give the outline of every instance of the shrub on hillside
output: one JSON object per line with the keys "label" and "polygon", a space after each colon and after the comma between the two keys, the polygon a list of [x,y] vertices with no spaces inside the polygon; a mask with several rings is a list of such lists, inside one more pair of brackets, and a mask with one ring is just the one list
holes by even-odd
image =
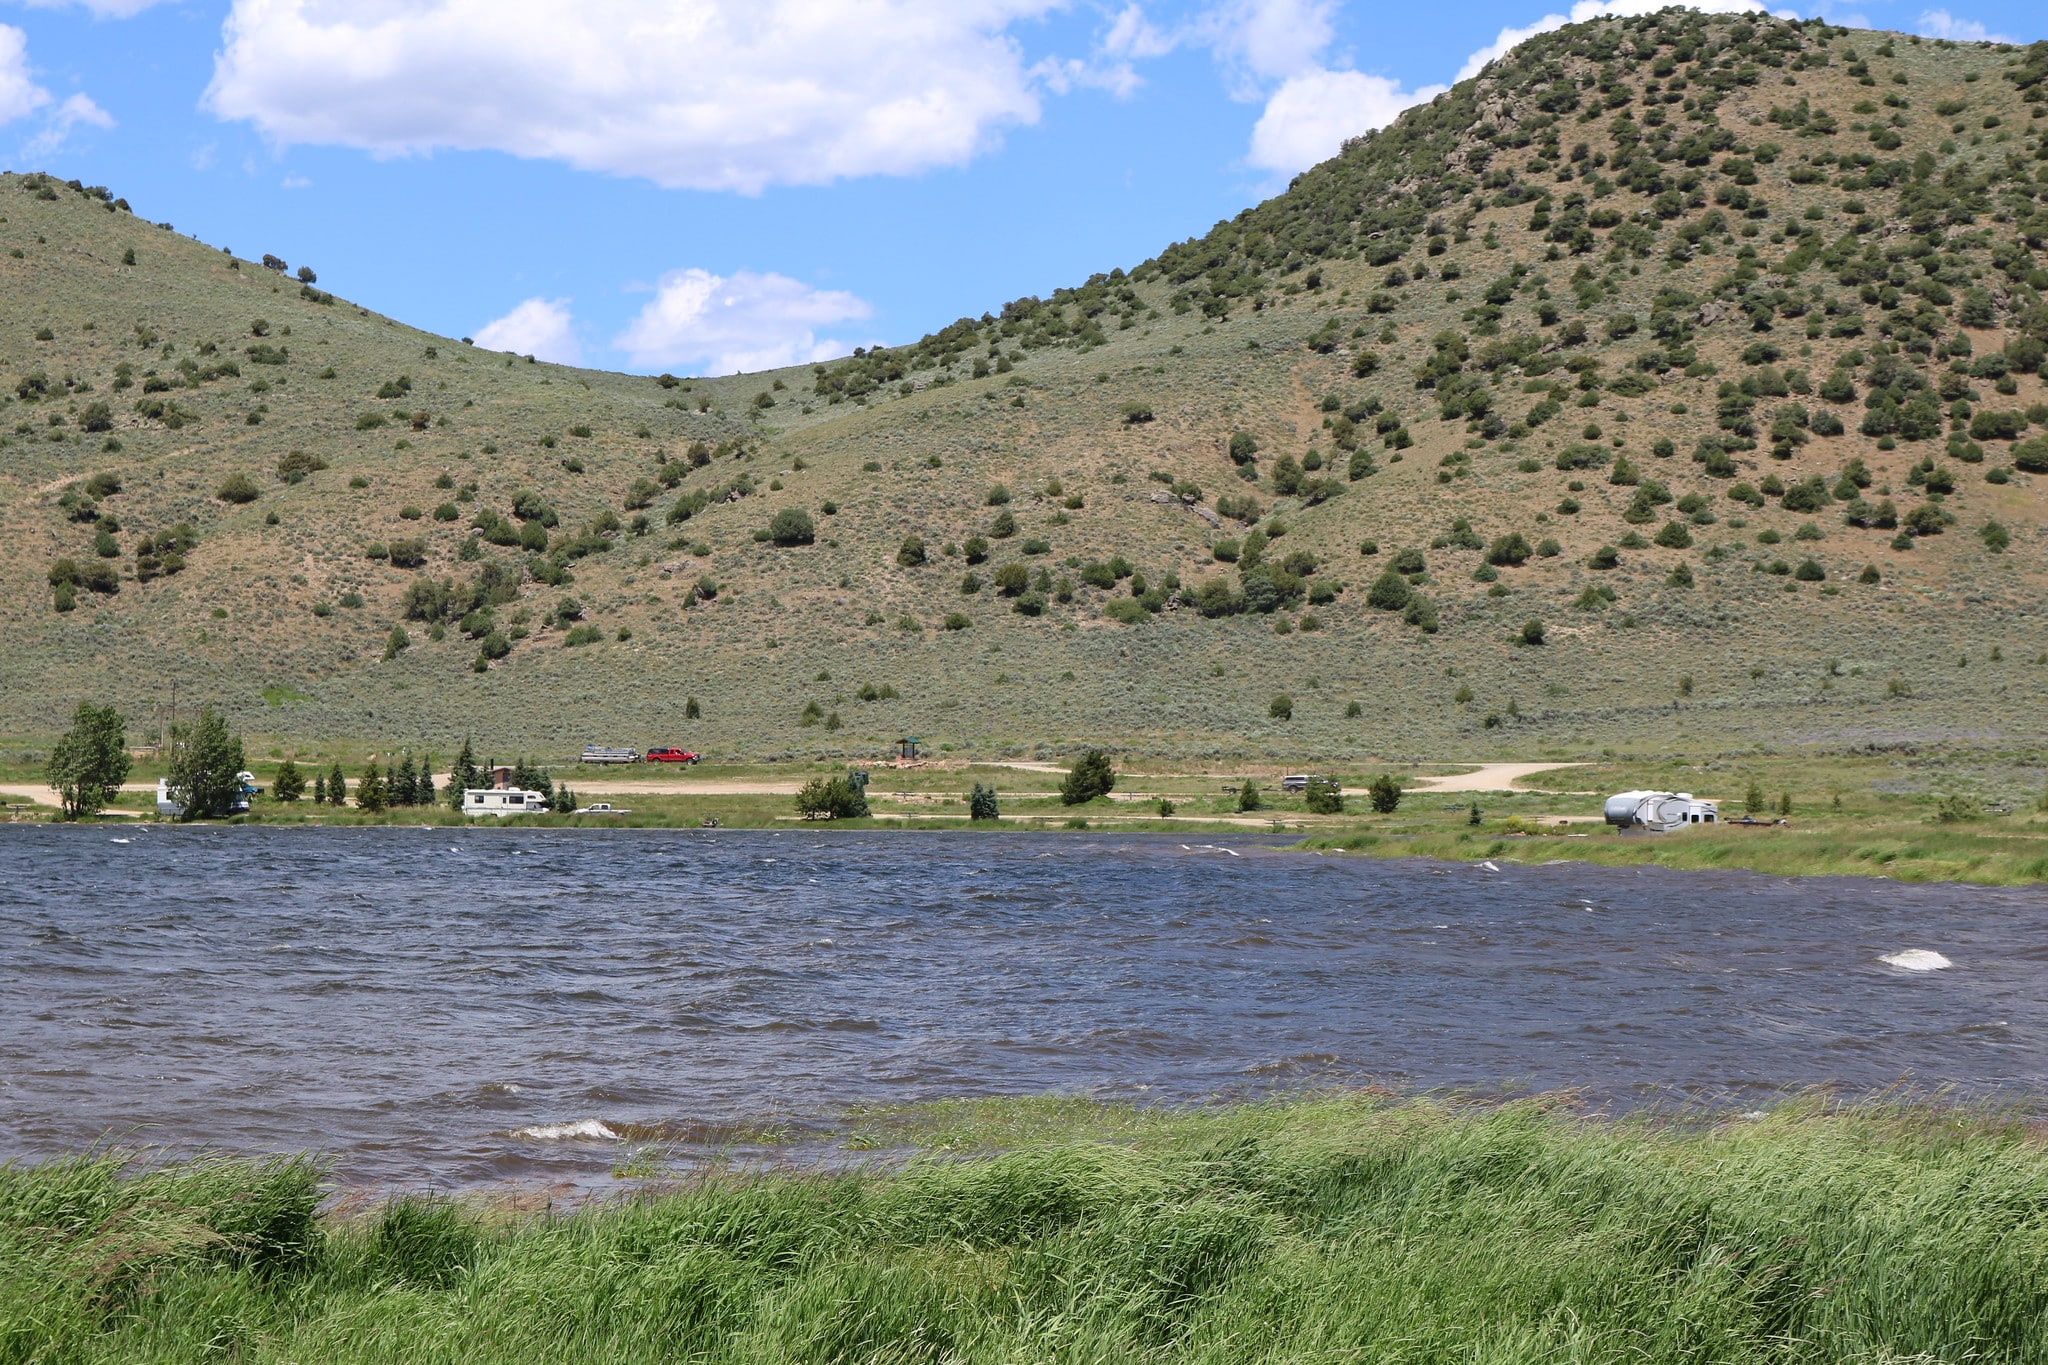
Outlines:
{"label": "shrub on hillside", "polygon": [[809,514],[798,508],[786,508],[777,512],[772,519],[769,528],[769,539],[778,546],[795,546],[813,544],[815,539],[815,526]]}
{"label": "shrub on hillside", "polygon": [[216,496],[219,500],[233,504],[241,505],[254,501],[261,495],[257,485],[244,474],[237,473],[228,477],[216,490]]}

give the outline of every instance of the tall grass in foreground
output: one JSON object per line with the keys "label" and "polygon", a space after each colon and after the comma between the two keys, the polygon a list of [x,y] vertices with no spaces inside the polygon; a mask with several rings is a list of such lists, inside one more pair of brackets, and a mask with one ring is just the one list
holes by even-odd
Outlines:
{"label": "tall grass in foreground", "polygon": [[305,1162],[213,1163],[125,1172],[111,1156],[0,1170],[0,1361],[562,1362],[567,1361],[1825,1361],[2048,1360],[2048,1153],[2021,1125],[1934,1110],[1790,1108],[1767,1120],[1705,1125],[1585,1122],[1539,1100],[1490,1109],[1335,1099],[1074,1125],[1120,1135],[1116,1143],[1061,1138],[975,1160],[919,1161],[898,1172],[712,1179],[549,1219],[427,1199],[396,1200],[366,1219],[319,1219],[316,1171]]}

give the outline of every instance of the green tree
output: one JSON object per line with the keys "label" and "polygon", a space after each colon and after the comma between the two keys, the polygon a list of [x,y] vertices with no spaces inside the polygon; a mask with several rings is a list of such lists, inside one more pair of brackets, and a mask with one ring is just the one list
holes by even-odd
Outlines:
{"label": "green tree", "polygon": [[1269,704],[1269,718],[1284,721],[1291,720],[1293,712],[1293,703],[1291,697],[1286,694],[1281,694],[1274,697]]}
{"label": "green tree", "polygon": [[1240,787],[1237,795],[1236,810],[1241,813],[1258,811],[1264,807],[1261,790],[1254,781],[1247,778]]}
{"label": "green tree", "polygon": [[975,783],[969,796],[969,812],[971,821],[996,821],[999,817],[999,812],[997,792],[994,788]]}
{"label": "green tree", "polygon": [[921,538],[914,533],[906,536],[897,553],[897,563],[904,567],[916,567],[924,565],[927,561],[927,553],[925,545]]}
{"label": "green tree", "polygon": [[1107,795],[1114,789],[1115,775],[1108,752],[1100,748],[1088,750],[1074,765],[1060,786],[1059,793],[1063,804],[1073,806]]}
{"label": "green tree", "polygon": [[795,809],[805,819],[856,818],[867,815],[868,811],[863,791],[845,775],[813,779],[795,797]]}
{"label": "green tree", "polygon": [[416,780],[413,760],[409,752],[402,755],[398,763],[393,765],[388,783],[389,793],[389,804],[395,807],[409,807],[416,804]]}
{"label": "green tree", "polygon": [[280,802],[294,803],[301,799],[305,792],[306,780],[293,760],[287,758],[281,762],[275,773],[272,784],[272,796]]}
{"label": "green tree", "polygon": [[480,786],[481,776],[476,764],[471,741],[466,737],[463,745],[451,768],[447,796],[451,808],[459,812],[462,808],[465,791]]}
{"label": "green tree", "polygon": [[95,814],[113,799],[131,769],[125,742],[125,718],[112,707],[81,701],[74,714],[73,726],[59,739],[46,764],[46,782],[60,797],[65,821]]}
{"label": "green tree", "polygon": [[1381,774],[1369,785],[1368,792],[1370,802],[1374,811],[1380,814],[1391,814],[1397,810],[1402,795],[1400,784],[1389,774]]}
{"label": "green tree", "polygon": [[1744,808],[1746,813],[1753,816],[1764,812],[1767,807],[1767,800],[1761,786],[1752,780],[1744,797]]}
{"label": "green tree", "polygon": [[327,793],[329,804],[339,807],[346,806],[348,788],[343,770],[338,760],[331,767],[328,777],[328,789]]}
{"label": "green tree", "polygon": [[313,781],[312,792],[312,801],[316,806],[326,804],[326,793],[327,781],[325,772],[316,770]]}
{"label": "green tree", "polygon": [[169,767],[168,794],[184,807],[182,819],[217,818],[231,813],[240,796],[245,759],[241,738],[230,733],[224,719],[208,704],[202,710],[174,751]]}
{"label": "green tree", "polygon": [[1305,800],[1308,811],[1315,814],[1326,815],[1342,814],[1344,810],[1344,800],[1341,786],[1333,780],[1319,777],[1311,777],[1305,789]]}
{"label": "green tree", "polygon": [[381,813],[389,807],[389,789],[376,761],[373,757],[367,764],[363,774],[357,784],[356,797],[358,807],[368,813]]}
{"label": "green tree", "polygon": [[431,753],[423,756],[416,771],[415,781],[414,804],[421,806],[431,806],[436,798],[432,760]]}

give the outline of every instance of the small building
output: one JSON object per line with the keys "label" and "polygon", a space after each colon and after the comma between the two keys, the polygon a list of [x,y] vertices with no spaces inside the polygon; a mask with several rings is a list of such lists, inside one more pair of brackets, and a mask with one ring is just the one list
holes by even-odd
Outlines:
{"label": "small building", "polygon": [[462,813],[467,817],[488,816],[502,818],[527,814],[544,814],[551,810],[550,799],[543,793],[516,788],[495,786],[490,788],[469,788],[464,791]]}

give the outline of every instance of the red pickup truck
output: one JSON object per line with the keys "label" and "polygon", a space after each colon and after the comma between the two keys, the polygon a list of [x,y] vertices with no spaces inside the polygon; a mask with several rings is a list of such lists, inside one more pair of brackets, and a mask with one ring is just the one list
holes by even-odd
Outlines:
{"label": "red pickup truck", "polygon": [[699,761],[699,754],[674,747],[651,748],[645,755],[645,761],[652,763],[682,763],[694,765]]}

